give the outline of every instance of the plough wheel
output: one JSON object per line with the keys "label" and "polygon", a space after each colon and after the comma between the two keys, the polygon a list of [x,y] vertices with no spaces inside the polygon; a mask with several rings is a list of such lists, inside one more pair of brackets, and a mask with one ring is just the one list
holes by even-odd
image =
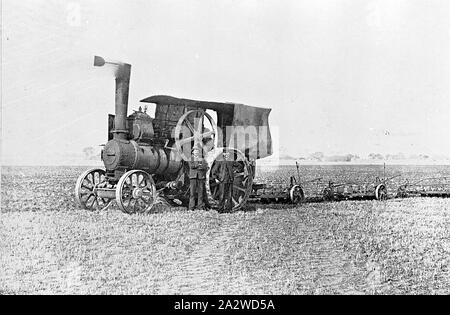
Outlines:
{"label": "plough wheel", "polygon": [[404,186],[400,186],[397,191],[396,199],[397,198],[406,198],[408,197],[408,193],[406,191],[406,187]]}
{"label": "plough wheel", "polygon": [[332,189],[328,187],[324,188],[324,189],[322,193],[322,196],[324,201],[330,201],[334,200],[334,197]]}
{"label": "plough wheel", "polygon": [[156,200],[156,187],[152,178],[148,173],[138,170],[133,170],[124,174],[120,179],[117,185],[116,192],[116,201],[120,209],[124,212],[129,214],[140,213],[145,213],[151,210]]}
{"label": "plough wheel", "polygon": [[388,194],[386,186],[384,184],[380,184],[376,187],[375,192],[375,196],[377,200],[386,200],[388,196]]}
{"label": "plough wheel", "polygon": [[294,185],[290,190],[289,194],[291,203],[296,204],[298,204],[302,202],[305,198],[303,190],[300,185]]}

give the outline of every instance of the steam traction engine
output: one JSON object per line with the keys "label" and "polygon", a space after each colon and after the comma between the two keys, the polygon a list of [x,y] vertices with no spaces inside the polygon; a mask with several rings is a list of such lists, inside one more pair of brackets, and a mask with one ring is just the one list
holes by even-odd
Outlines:
{"label": "steam traction engine", "polygon": [[[127,118],[128,98],[131,65],[118,62],[108,62],[96,55],[93,66],[101,66],[111,64],[116,67],[115,115],[109,115],[108,141],[104,147],[101,156],[105,169],[99,168],[88,170],[79,176],[75,189],[76,202],[82,207],[89,210],[99,210],[107,208],[114,200],[122,211],[129,213],[140,213],[149,211],[155,203],[160,201],[178,205],[186,204],[189,196],[188,162],[191,158],[191,148],[201,147],[209,168],[207,174],[206,189],[209,200],[213,207],[220,199],[218,182],[211,175],[211,170],[221,157],[225,149],[232,153],[236,164],[233,192],[233,210],[237,210],[245,204],[251,194],[256,160],[272,154],[271,139],[268,123],[269,109],[231,103],[208,102],[174,98],[169,96],[154,96],[143,99],[141,102],[156,104],[155,117],[152,117],[140,108]],[[211,115],[214,111],[217,116],[218,125]],[[233,141],[233,139],[244,139],[244,141]]]}

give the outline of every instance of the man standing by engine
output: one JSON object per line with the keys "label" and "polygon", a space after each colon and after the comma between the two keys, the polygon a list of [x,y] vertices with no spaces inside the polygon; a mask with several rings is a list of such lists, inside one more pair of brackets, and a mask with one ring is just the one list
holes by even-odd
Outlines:
{"label": "man standing by engine", "polygon": [[213,178],[217,179],[221,185],[220,190],[221,194],[218,212],[231,212],[233,207],[233,203],[232,196],[233,192],[234,174],[234,163],[232,158],[230,152],[224,150],[223,154],[223,159],[217,160],[213,169],[211,173],[212,173]]}
{"label": "man standing by engine", "polygon": [[196,207],[196,203],[198,209],[203,210],[205,209],[204,196],[205,192],[204,189],[205,185],[206,173],[208,166],[201,153],[201,149],[195,146],[192,152],[192,158],[189,162],[189,171],[190,189],[189,210],[194,210]]}

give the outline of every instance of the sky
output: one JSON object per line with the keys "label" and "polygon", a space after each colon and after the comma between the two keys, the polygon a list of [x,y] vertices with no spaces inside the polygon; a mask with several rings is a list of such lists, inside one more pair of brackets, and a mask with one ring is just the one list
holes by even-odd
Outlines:
{"label": "sky", "polygon": [[98,55],[132,64],[129,105],[129,112],[139,107],[139,100],[151,95],[162,94],[201,100],[227,101],[272,108],[270,123],[273,128],[276,146],[284,154],[299,156],[319,151],[329,154],[355,153],[363,156],[373,152],[387,154],[402,152],[408,154],[450,155],[450,1],[380,0],[376,1],[352,0],[345,1],[295,0],[220,0],[144,1],[78,0],[71,1],[41,0],[2,0],[2,35],[1,154],[3,164],[72,163],[85,147],[102,145],[107,139],[107,114],[114,112],[114,81],[111,69],[93,67],[93,56]]}

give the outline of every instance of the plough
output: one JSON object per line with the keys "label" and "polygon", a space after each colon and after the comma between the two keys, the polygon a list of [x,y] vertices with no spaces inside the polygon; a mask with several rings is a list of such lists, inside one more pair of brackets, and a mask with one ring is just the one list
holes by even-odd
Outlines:
{"label": "plough", "polygon": [[317,178],[307,181],[302,182],[300,176],[299,166],[296,162],[297,172],[297,177],[293,176],[290,177],[289,185],[277,185],[259,184],[253,183],[252,191],[250,195],[249,202],[253,202],[270,203],[276,202],[277,203],[288,203],[297,204],[306,202],[317,201],[317,197],[310,196],[306,196],[304,188],[306,184],[309,184],[315,182],[320,182],[323,178]]}
{"label": "plough", "polygon": [[249,201],[251,202],[272,203],[274,202],[279,203],[288,203],[297,204],[306,202],[319,201],[316,197],[310,196],[306,196],[304,188],[304,185],[314,182],[321,181],[323,178],[318,178],[300,183],[293,175],[290,179],[290,186],[279,186],[263,184],[254,184],[252,193],[251,193]]}
{"label": "plough", "polygon": [[389,178],[382,178],[376,177],[375,181],[367,183],[361,184],[352,182],[348,183],[340,183],[336,184],[330,181],[327,187],[324,188],[323,193],[323,200],[328,201],[353,200],[385,200],[389,198],[388,191],[388,182],[402,175],[396,175]]}
{"label": "plough", "polygon": [[[317,178],[307,181],[301,182],[300,177],[299,166],[296,162],[297,170],[297,177],[291,175],[289,185],[280,185],[254,184],[252,192],[249,199],[250,202],[273,203],[290,203],[294,204],[316,202],[331,201],[354,200],[386,200],[392,198],[402,198],[416,196],[450,197],[450,178],[433,178],[421,180],[411,184],[407,181],[398,188],[396,193],[389,193],[388,188],[390,182],[397,178],[401,177],[401,175],[395,175],[391,177],[376,177],[374,181],[365,183],[349,182],[336,183],[331,181],[323,185],[323,178]],[[318,183],[316,189],[307,189],[306,186],[314,183]],[[440,180],[439,183],[433,181]],[[394,187],[391,192],[396,190]]]}
{"label": "plough", "polygon": [[450,197],[450,177],[434,177],[432,178],[427,178],[419,180],[415,182],[411,183],[408,180],[403,184],[398,187],[396,198],[419,197]]}

